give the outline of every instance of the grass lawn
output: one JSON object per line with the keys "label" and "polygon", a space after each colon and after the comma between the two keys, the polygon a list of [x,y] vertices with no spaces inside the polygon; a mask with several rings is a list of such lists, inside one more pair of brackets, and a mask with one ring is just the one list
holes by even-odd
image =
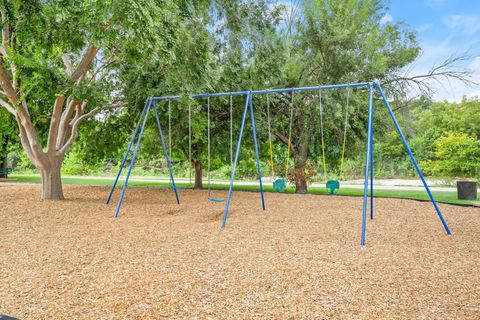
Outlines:
{"label": "grass lawn", "polygon": [[[375,197],[400,198],[429,201],[429,197],[425,191],[388,190],[374,190]],[[111,186],[115,178],[75,177],[63,175],[62,180],[64,184],[99,186]],[[458,200],[456,192],[438,192],[432,191],[436,201],[445,203],[480,206],[480,201]],[[170,183],[161,182],[130,180],[129,186],[151,187],[164,188],[168,187]],[[35,174],[25,175],[9,175],[15,182],[32,183],[40,183],[40,176]],[[337,196],[363,196],[363,189],[341,188],[338,192]],[[259,191],[259,186],[243,185],[234,185],[234,190],[243,191]],[[309,193],[314,194],[325,195],[329,192],[324,188],[309,187]],[[228,185],[220,184],[212,184],[211,189],[223,190],[228,189]],[[273,192],[273,187],[269,184],[264,186],[264,192]],[[177,183],[178,188],[190,188],[189,184],[183,183]],[[286,191],[288,193],[294,193],[294,188],[289,187]],[[123,181],[119,181],[118,186],[123,185]]]}

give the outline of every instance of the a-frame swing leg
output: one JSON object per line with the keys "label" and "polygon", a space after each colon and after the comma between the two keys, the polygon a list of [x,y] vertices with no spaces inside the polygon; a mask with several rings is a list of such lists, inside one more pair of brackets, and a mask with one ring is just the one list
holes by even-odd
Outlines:
{"label": "a-frame swing leg", "polygon": [[118,217],[119,211],[121,207],[128,183],[131,173],[136,157],[140,144],[148,117],[149,112],[152,104],[152,100],[148,99],[147,107],[145,113],[145,115],[141,129],[137,139],[136,145],[134,150],[129,168],[127,174],[122,190],[117,206],[114,216],[116,218]]}
{"label": "a-frame swing leg", "polygon": [[149,99],[147,99],[135,129],[133,133],[129,144],[126,152],[124,156],[120,167],[115,180],[105,204],[109,204],[110,201],[122,172],[129,154],[130,154],[131,148],[136,137],[144,116],[145,116],[145,112],[147,108],[148,102],[149,104]]}
{"label": "a-frame swing leg", "polygon": [[233,188],[233,184],[240,151],[241,147],[242,137],[246,119],[247,112],[251,96],[248,92],[244,108],[240,131],[236,151],[232,170],[228,194],[225,206],[224,214],[221,226],[222,230],[225,228],[228,215],[228,212],[232,194]]}
{"label": "a-frame swing leg", "polygon": [[180,202],[173,174],[171,167],[171,164],[164,138],[159,119],[157,109],[156,101],[153,102],[153,107],[157,124],[158,129],[163,149],[167,162],[167,166],[168,166],[171,183],[175,194],[177,204],[180,204]]}
{"label": "a-frame swing leg", "polygon": [[398,123],[394,114],[379,83],[373,83],[382,97],[384,103],[394,124],[397,131],[410,157],[415,169],[419,176],[433,205],[442,224],[447,234],[450,236],[451,232],[432,194],[421,171],[415,158]]}
{"label": "a-frame swing leg", "polygon": [[363,246],[365,245],[366,231],[366,221],[367,213],[366,215],[367,205],[368,184],[369,176],[369,163],[371,156],[372,137],[373,109],[373,85],[369,85],[369,90],[368,127],[367,139],[366,158],[365,172],[364,189],[363,209],[362,216],[361,241],[361,245]]}
{"label": "a-frame swing leg", "polygon": [[256,157],[257,167],[260,191],[261,195],[262,209],[265,210],[264,192],[263,189],[262,178],[260,166],[259,155],[258,145],[257,140],[256,127],[254,117],[253,100],[251,96],[250,99],[250,113],[252,126],[254,143]]}
{"label": "a-frame swing leg", "polygon": [[374,172],[374,150],[373,152],[374,144],[374,118],[373,97],[373,87],[372,89],[372,100],[371,129],[370,150],[370,219],[372,220],[374,216],[374,192],[373,188]]}

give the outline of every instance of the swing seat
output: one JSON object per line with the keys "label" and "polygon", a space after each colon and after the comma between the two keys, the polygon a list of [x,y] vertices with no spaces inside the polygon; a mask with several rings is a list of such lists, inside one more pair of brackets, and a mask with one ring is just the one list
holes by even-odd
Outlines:
{"label": "swing seat", "polygon": [[331,195],[335,195],[340,187],[340,182],[336,180],[330,180],[326,182],[326,187],[329,191],[330,196]]}
{"label": "swing seat", "polygon": [[210,198],[209,196],[208,200],[215,203],[221,203],[226,201],[224,199],[220,199]]}
{"label": "swing seat", "polygon": [[281,193],[285,191],[286,185],[286,180],[282,178],[278,179],[276,179],[273,183],[274,192],[279,192]]}

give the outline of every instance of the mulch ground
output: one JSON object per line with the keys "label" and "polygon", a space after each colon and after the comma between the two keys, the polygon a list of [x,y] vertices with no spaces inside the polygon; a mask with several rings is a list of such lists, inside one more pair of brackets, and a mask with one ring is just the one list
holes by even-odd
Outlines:
{"label": "mulch ground", "polygon": [[[0,184],[0,314],[23,319],[272,319],[480,319],[480,208],[440,205],[453,233],[447,237],[431,204],[408,200],[376,199],[376,218],[367,225],[367,246],[359,246],[362,198],[330,196],[266,194],[267,211],[262,213],[259,193],[234,192],[229,220],[225,232],[220,229],[224,204],[210,203],[204,191],[180,190],[182,204],[177,206],[171,190],[129,188],[119,219],[113,220],[116,202],[107,207],[104,203],[109,189],[104,187],[65,186],[67,201],[61,202],[39,202],[39,185]],[[221,197],[226,193],[216,192],[215,197]]]}

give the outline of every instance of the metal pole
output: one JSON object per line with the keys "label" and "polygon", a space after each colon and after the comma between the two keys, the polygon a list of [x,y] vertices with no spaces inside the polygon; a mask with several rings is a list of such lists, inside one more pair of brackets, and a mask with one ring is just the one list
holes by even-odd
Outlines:
{"label": "metal pole", "polygon": [[243,114],[238,141],[236,151],[234,162],[231,174],[231,178],[229,188],[223,219],[222,223],[221,228],[224,229],[226,225],[226,221],[228,216],[228,211],[231,199],[232,192],[233,188],[233,183],[234,181],[236,168],[241,147],[241,143],[246,117],[250,98],[251,100],[251,96],[252,95],[248,94],[246,100],[244,109]]}
{"label": "metal pole", "polygon": [[148,114],[151,108],[152,100],[150,99],[149,98],[147,108],[145,112],[145,116],[143,122],[136,144],[130,165],[127,174],[122,190],[117,206],[114,216],[116,218],[118,217],[119,211],[121,207],[128,183],[131,172],[133,167],[143,134],[148,117]]}
{"label": "metal pole", "polygon": [[144,107],[141,114],[133,134],[132,135],[131,139],[126,152],[124,156],[120,167],[113,185],[112,186],[110,193],[107,199],[106,204],[108,205],[110,201],[117,184],[120,176],[125,165],[126,161],[127,158],[129,154],[134,141],[137,135],[139,127],[145,113],[149,99],[147,99],[144,105]]}
{"label": "metal pole", "polygon": [[188,149],[189,155],[189,183],[191,186],[192,182],[192,136],[191,117],[191,104],[189,100],[188,111],[188,131],[189,151]]}
{"label": "metal pole", "polygon": [[169,99],[168,102],[168,144],[169,142],[168,151],[168,155],[171,159],[172,146],[172,142],[171,125],[171,99]]}
{"label": "metal pole", "polygon": [[[190,96],[193,98],[219,97],[233,95],[252,95],[259,94],[289,92],[309,91],[313,91],[323,89],[351,88],[356,87],[368,87],[371,83],[351,83],[347,84],[342,84],[326,85],[307,87],[286,88],[278,89],[267,89],[252,91],[223,92],[219,93],[210,93],[194,94]],[[164,96],[160,97],[152,97],[151,99],[155,100],[180,99],[180,96]]]}
{"label": "metal pole", "polygon": [[207,170],[208,190],[208,197],[210,197],[211,191],[211,176],[210,172],[211,168],[211,147],[210,126],[210,97],[207,97],[207,159]]}
{"label": "metal pole", "polygon": [[261,196],[262,205],[262,209],[265,210],[264,192],[263,191],[262,178],[260,166],[259,155],[259,150],[257,140],[256,129],[254,117],[253,100],[254,99],[250,98],[250,113],[252,126],[254,142],[257,165],[257,169]]}
{"label": "metal pole", "polygon": [[373,198],[374,194],[373,186],[374,174],[374,150],[373,152],[374,144],[374,122],[373,124],[374,116],[373,91],[372,93],[372,112],[371,116],[372,118],[371,123],[372,121],[371,128],[371,139],[370,144],[371,142],[370,151],[370,219],[372,220],[374,216],[374,206],[373,208],[374,200]]}
{"label": "metal pole", "polygon": [[410,157],[415,169],[419,176],[433,205],[442,224],[447,234],[450,236],[451,232],[432,194],[427,184],[421,171],[415,158],[397,121],[389,104],[381,87],[379,83],[375,82],[374,84],[381,95],[385,105],[390,115],[398,133]]}
{"label": "metal pole", "polygon": [[232,168],[233,162],[233,100],[233,96],[230,95],[230,169]]}
{"label": "metal pole", "polygon": [[364,188],[363,210],[362,215],[361,245],[363,246],[365,245],[366,231],[366,221],[367,199],[368,187],[369,169],[370,151],[371,147],[372,127],[373,100],[373,86],[370,86],[369,95],[368,127],[366,155],[365,175]]}
{"label": "metal pole", "polygon": [[167,165],[169,170],[170,178],[175,195],[177,204],[180,204],[179,198],[172,171],[170,159],[168,154],[167,149],[161,127],[158,115],[156,102],[154,100],[153,105],[154,111],[158,129],[163,149],[167,161]]}

